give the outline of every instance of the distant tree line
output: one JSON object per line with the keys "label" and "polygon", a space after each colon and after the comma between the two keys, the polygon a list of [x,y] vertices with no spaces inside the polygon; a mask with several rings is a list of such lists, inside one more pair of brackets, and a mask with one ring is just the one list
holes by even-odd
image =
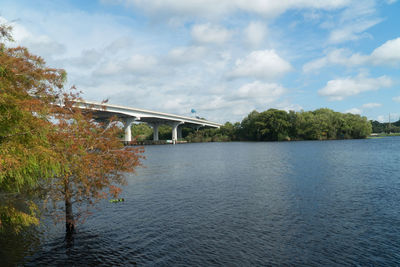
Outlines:
{"label": "distant tree line", "polygon": [[375,133],[400,133],[400,120],[397,121],[393,123],[382,123],[378,121],[371,121],[372,127],[372,132]]}
{"label": "distant tree line", "polygon": [[[272,109],[261,112],[253,111],[240,122],[232,123],[228,122],[223,126],[218,129],[210,128],[204,128],[197,131],[190,128],[183,128],[182,131],[184,139],[190,142],[207,142],[230,141],[278,141],[301,140],[322,140],[345,139],[358,139],[365,138],[372,133],[372,126],[370,121],[365,117],[353,114],[336,112],[326,108],[322,108],[314,111],[302,111],[298,112],[292,111],[287,112],[282,110]],[[152,130],[149,126],[142,124],[134,125],[132,131],[140,140],[152,138]],[[169,137],[171,133],[171,127],[160,127],[159,132],[160,140],[163,137]]]}

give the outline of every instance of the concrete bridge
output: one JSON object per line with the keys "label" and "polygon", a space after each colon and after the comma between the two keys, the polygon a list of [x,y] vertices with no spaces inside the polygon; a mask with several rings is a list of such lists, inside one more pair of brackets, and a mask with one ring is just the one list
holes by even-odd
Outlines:
{"label": "concrete bridge", "polygon": [[184,125],[198,129],[205,126],[217,128],[223,125],[221,124],[200,119],[177,115],[141,109],[103,103],[86,101],[82,102],[76,102],[76,105],[84,109],[90,109],[93,113],[94,118],[99,121],[106,121],[112,117],[116,117],[123,122],[125,134],[124,139],[125,142],[131,142],[131,126],[136,121],[145,122],[153,128],[153,140],[158,142],[158,127],[162,124],[166,124],[172,126],[172,142],[175,144],[178,138],[182,138],[182,126]]}

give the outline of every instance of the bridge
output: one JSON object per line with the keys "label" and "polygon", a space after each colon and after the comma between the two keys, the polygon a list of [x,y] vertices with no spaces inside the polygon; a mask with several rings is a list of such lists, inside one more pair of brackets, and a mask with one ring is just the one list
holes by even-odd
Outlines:
{"label": "bridge", "polygon": [[108,121],[111,117],[117,117],[124,125],[124,142],[131,142],[131,126],[135,121],[144,122],[151,126],[153,129],[153,140],[158,142],[158,129],[160,125],[165,124],[172,126],[172,142],[175,144],[178,138],[182,138],[182,125],[198,129],[206,126],[215,128],[219,128],[222,124],[211,122],[206,120],[183,116],[135,108],[96,102],[86,101],[77,101],[75,105],[83,109],[90,109],[93,113],[94,118],[98,121],[104,122]]}

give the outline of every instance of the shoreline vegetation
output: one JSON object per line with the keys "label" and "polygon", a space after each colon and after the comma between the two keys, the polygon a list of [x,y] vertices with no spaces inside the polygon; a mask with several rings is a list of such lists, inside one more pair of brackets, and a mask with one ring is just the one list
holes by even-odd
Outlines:
{"label": "shoreline vegetation", "polygon": [[[253,111],[240,122],[233,123],[227,121],[220,129],[206,128],[197,130],[187,127],[182,128],[182,141],[194,143],[199,142],[217,142],[240,141],[286,141],[319,140],[358,139],[364,139],[371,135],[373,131],[373,124],[365,117],[349,113],[341,113],[325,108],[321,108],[314,111],[302,111],[298,112],[292,111],[287,112],[283,110],[271,109],[261,112]],[[147,140],[152,140],[152,131],[151,127],[143,123],[132,125],[132,134],[136,139],[139,144],[146,144]],[[166,140],[171,139],[171,127],[162,124],[159,129],[159,136],[160,140]]]}

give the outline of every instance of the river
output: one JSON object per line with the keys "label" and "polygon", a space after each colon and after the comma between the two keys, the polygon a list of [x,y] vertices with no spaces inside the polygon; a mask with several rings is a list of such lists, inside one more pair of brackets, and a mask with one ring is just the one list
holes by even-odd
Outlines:
{"label": "river", "polygon": [[[227,265],[231,266],[268,265],[328,266],[339,265],[400,265],[400,137],[389,137],[379,139],[328,141],[207,143],[155,146],[145,146],[145,168],[138,169],[137,174],[127,176],[128,183],[122,195],[126,202],[119,203],[101,202],[95,212],[83,225],[79,225],[72,245],[66,246],[63,226],[47,226],[44,233],[26,237],[22,251],[28,251],[27,244],[32,243],[30,255],[25,256],[23,263],[29,266],[58,265],[62,266],[75,265],[154,265],[158,266],[185,265],[192,266]],[[12,251],[19,244],[14,239],[6,250]]]}

